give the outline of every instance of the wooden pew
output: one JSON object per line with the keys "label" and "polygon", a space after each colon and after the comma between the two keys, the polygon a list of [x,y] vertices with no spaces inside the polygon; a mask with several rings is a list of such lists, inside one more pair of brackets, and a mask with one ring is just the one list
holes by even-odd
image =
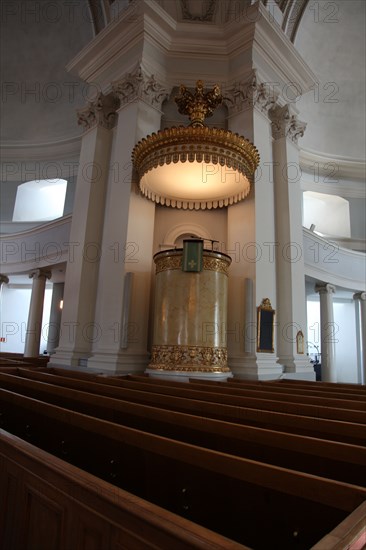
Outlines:
{"label": "wooden pew", "polygon": [[[296,395],[295,401],[304,404],[312,404],[343,409],[358,410],[366,412],[366,400],[361,398],[359,400],[341,398],[337,396],[331,397],[324,395],[318,396],[309,395],[305,392],[298,392],[287,390],[277,391],[277,388],[266,388],[262,386],[249,387],[235,384],[231,385],[225,382],[207,381],[199,380],[195,379],[190,382],[195,390],[224,394],[242,396],[257,397],[274,400],[290,402],[294,402],[294,396]],[[149,383],[153,384],[157,386],[163,385],[164,386],[181,388],[183,384],[178,381],[163,380],[130,375],[125,379],[144,384]]]}
{"label": "wooden pew", "polygon": [[19,362],[24,363],[28,365],[40,367],[46,367],[49,361],[50,357],[46,355],[40,355],[36,357],[24,357],[24,355],[19,353],[4,352],[0,352],[0,363],[7,362]]}
{"label": "wooden pew", "polygon": [[[246,388],[255,391],[270,391],[275,392],[278,394],[285,394],[290,393],[293,395],[321,397],[350,400],[355,401],[360,401],[364,402],[366,395],[362,392],[346,392],[341,390],[335,391],[332,387],[332,390],[311,388],[305,387],[300,384],[285,385],[280,383],[274,384],[267,381],[260,381],[252,382],[242,381],[238,382],[233,379],[229,379],[224,382],[210,380],[203,382],[209,385],[226,386],[237,388]],[[204,381],[196,379],[191,379],[189,383],[196,384]]]}
{"label": "wooden pew", "polygon": [[293,547],[295,536],[297,548],[308,548],[333,528],[366,499],[366,489],[246,459],[184,443],[98,419],[48,404],[5,390],[1,390],[1,404],[15,435],[31,438],[33,443],[55,454],[63,451],[62,442],[66,443],[68,461],[104,478],[114,475],[114,483],[174,512],[186,513],[188,518],[209,528],[219,529],[221,533],[251,547]]}
{"label": "wooden pew", "polygon": [[[275,380],[265,381],[265,383],[276,385],[294,387],[303,387],[309,389],[317,389],[331,392],[333,391],[338,392],[340,391],[350,393],[354,393],[358,394],[365,395],[366,391],[366,386],[359,384],[336,383],[315,381],[301,380],[283,379]],[[245,380],[238,379],[232,379],[236,382],[240,383]]]}
{"label": "wooden pew", "polygon": [[366,482],[366,448],[347,444],[237,424],[137,404],[74,390],[19,377],[0,374],[0,386],[5,389],[65,408],[152,433],[247,458],[289,468],[296,464],[296,470],[363,486]]}
{"label": "wooden pew", "polygon": [[98,378],[98,383],[68,377],[64,377],[41,372],[30,371],[26,369],[19,369],[19,374],[30,379],[42,381],[95,394],[107,396],[132,402],[155,406],[166,409],[200,415],[232,422],[305,435],[344,442],[357,445],[365,445],[365,426],[360,424],[298,415],[231,405],[215,403],[167,395],[157,394],[152,391],[133,390],[128,388],[120,387],[116,381],[117,386],[110,385],[104,378]]}
{"label": "wooden pew", "polygon": [[205,389],[195,389],[195,385],[180,384],[181,386],[167,386],[163,384],[155,383],[153,387],[150,382],[137,381],[125,379],[101,378],[101,382],[110,385],[114,385],[122,388],[139,389],[143,391],[153,391],[160,394],[193,399],[231,405],[251,407],[260,409],[293,414],[338,420],[356,423],[366,424],[366,412],[364,405],[357,404],[364,410],[350,409],[341,409],[334,406],[333,407],[320,404],[314,404],[292,401],[282,401],[274,399],[269,396],[262,398],[249,395],[232,395],[217,391]]}
{"label": "wooden pew", "polygon": [[0,429],[0,546],[3,550],[44,549],[63,549],[88,550],[92,548],[117,550],[123,548],[145,550],[185,550],[189,548],[200,550],[250,550],[245,546],[237,543],[110,484]]}

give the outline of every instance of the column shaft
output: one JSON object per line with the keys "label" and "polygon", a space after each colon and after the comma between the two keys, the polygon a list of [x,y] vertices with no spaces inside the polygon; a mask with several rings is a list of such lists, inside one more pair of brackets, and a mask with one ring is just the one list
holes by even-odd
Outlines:
{"label": "column shaft", "polygon": [[24,357],[38,357],[42,326],[42,318],[46,280],[51,277],[51,272],[38,269],[30,273],[29,277],[33,279],[31,299],[26,332],[26,337],[24,353]]}
{"label": "column shaft", "polygon": [[321,380],[325,382],[337,382],[337,375],[335,361],[335,350],[334,327],[333,300],[333,294],[335,291],[335,286],[328,284],[316,285],[315,290],[320,294],[320,315],[321,349]]}
{"label": "column shaft", "polygon": [[63,298],[64,288],[64,283],[54,283],[53,288],[51,306],[49,323],[48,330],[47,351],[50,355],[54,353],[59,343],[62,309],[60,303]]}
{"label": "column shaft", "polygon": [[360,348],[359,353],[360,365],[361,383],[365,385],[366,383],[366,292],[360,292],[355,294],[354,295],[354,299],[358,302],[359,308],[359,327],[358,327],[360,335],[359,342],[359,346]]}

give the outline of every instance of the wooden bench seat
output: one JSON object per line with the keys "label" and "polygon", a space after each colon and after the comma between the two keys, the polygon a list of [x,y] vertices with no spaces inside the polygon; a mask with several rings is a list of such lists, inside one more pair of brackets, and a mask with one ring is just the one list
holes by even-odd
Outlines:
{"label": "wooden bench seat", "polygon": [[[237,382],[232,379],[229,379],[225,382],[209,380],[203,382],[208,385],[223,386],[227,386],[239,389],[240,388],[250,389],[254,391],[270,391],[275,392],[278,394],[286,394],[291,393],[292,395],[321,397],[337,399],[341,399],[364,402],[366,395],[362,393],[345,392],[341,390],[337,391],[329,391],[325,389],[310,388],[304,387],[301,385],[285,385],[268,383],[268,381],[257,381],[254,383],[248,383],[245,381]],[[195,384],[199,384],[204,381],[197,379],[190,379],[190,383]]]}
{"label": "wooden bench seat", "polygon": [[146,391],[153,391],[160,394],[179,397],[183,397],[222,404],[228,404],[236,406],[248,407],[292,414],[339,420],[356,423],[366,424],[366,411],[354,409],[342,409],[321,404],[310,404],[296,401],[295,397],[292,401],[283,401],[270,398],[264,398],[247,395],[232,395],[221,392],[215,392],[213,388],[202,390],[188,384],[181,384],[181,387],[175,386],[167,386],[162,384],[145,382],[125,379],[105,378],[100,377],[102,383],[115,386]]}
{"label": "wooden bench seat", "polygon": [[59,385],[65,387],[72,388],[94,394],[103,395],[131,402],[154,406],[161,408],[203,416],[232,422],[305,435],[340,441],[357,445],[365,445],[365,426],[360,424],[305,416],[257,409],[243,406],[239,407],[232,405],[215,403],[167,395],[157,394],[152,391],[135,390],[118,386],[107,384],[105,379],[101,378],[94,382],[40,372],[30,371],[26,369],[19,369],[19,375],[32,379]]}
{"label": "wooden bench seat", "polygon": [[113,478],[115,484],[174,512],[181,513],[193,521],[221,532],[251,547],[293,547],[295,535],[297,548],[309,548],[365,500],[366,489],[356,486],[282,468],[173,440],[88,416],[2,389],[0,393],[2,407],[11,432],[54,454],[64,454],[68,461],[103,478]]}
{"label": "wooden bench seat", "polygon": [[[366,412],[366,400],[361,398],[358,400],[341,398],[337,396],[331,397],[323,395],[319,396],[308,395],[306,392],[298,393],[289,389],[287,390],[277,391],[277,388],[270,388],[262,386],[249,387],[235,384],[231,385],[225,382],[206,381],[198,380],[192,380],[191,382],[193,389],[197,390],[241,396],[256,397],[267,399],[290,402],[299,402],[303,404],[310,404],[343,409],[358,410]],[[134,376],[132,374],[125,379],[144,384],[150,383],[156,386],[164,385],[164,386],[181,388],[183,384],[178,381],[172,381]]]}
{"label": "wooden bench seat", "polygon": [[[366,395],[366,386],[359,384],[338,383],[330,382],[313,381],[305,380],[279,379],[275,380],[264,381],[270,385],[275,385],[295,387],[301,387],[309,389],[313,389],[322,390],[330,392],[338,392],[340,391],[355,394]],[[236,382],[234,383],[249,382],[242,379],[236,378],[231,380]]]}
{"label": "wooden bench seat", "polygon": [[366,448],[359,446],[308,437],[289,433],[242,425],[148,406],[83,392],[46,383],[0,373],[0,386],[5,389],[65,408],[152,433],[247,458],[289,468],[296,464],[296,470],[363,486],[366,482]]}
{"label": "wooden bench seat", "polygon": [[0,547],[4,550],[42,549],[83,550],[108,548],[115,550],[123,548],[142,550],[188,550],[250,550],[244,546],[127,492],[82,470],[19,438],[0,429]]}

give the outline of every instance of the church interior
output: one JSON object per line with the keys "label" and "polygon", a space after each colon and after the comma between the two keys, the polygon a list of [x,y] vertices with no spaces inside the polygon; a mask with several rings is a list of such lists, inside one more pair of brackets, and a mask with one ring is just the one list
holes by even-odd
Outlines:
{"label": "church interior", "polygon": [[6,550],[194,549],[268,549],[360,550],[366,547],[366,366],[365,5],[361,0],[114,0],[3,0],[1,5],[0,312],[0,547]]}

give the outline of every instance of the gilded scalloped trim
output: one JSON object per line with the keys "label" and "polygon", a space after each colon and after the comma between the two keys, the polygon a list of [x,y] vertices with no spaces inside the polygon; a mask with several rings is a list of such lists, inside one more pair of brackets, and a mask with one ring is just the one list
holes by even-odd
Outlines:
{"label": "gilded scalloped trim", "polygon": [[184,346],[154,345],[152,348],[152,354],[151,361],[148,367],[149,369],[190,372],[194,371],[203,372],[230,372],[227,363],[227,349],[219,347]]}

